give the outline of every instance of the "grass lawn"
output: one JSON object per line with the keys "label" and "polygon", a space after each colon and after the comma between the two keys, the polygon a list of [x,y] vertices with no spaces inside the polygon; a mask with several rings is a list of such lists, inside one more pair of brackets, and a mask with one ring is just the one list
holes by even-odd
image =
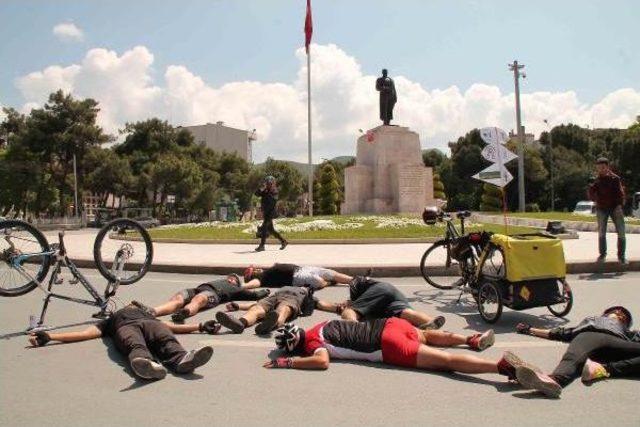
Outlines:
{"label": "grass lawn", "polygon": [[[578,215],[568,212],[514,212],[512,213],[508,213],[508,216],[514,217],[539,219],[550,220],[571,221],[592,222],[596,222],[596,215]],[[640,219],[626,217],[625,222],[629,224],[640,225]],[[484,214],[495,215],[502,215],[500,212],[484,212]]]}
{"label": "grass lawn", "polygon": [[[426,226],[418,216],[411,216],[388,215],[389,216],[330,216],[309,218],[281,219],[276,220],[276,227],[288,240],[305,239],[352,239],[375,238],[422,238],[444,236],[445,228],[443,223],[432,226]],[[174,226],[167,226],[149,230],[152,238],[157,239],[165,238],[180,239],[208,239],[219,240],[226,239],[255,240],[255,228],[261,222],[245,223],[214,223],[189,224]],[[486,230],[495,232],[504,233],[504,226],[493,224],[480,224],[474,223],[464,229],[468,231]],[[508,229],[510,234],[534,232],[534,228],[513,226]]]}

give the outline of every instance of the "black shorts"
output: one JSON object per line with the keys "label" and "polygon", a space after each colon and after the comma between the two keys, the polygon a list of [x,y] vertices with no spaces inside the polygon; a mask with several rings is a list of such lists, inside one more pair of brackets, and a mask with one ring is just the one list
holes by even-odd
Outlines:
{"label": "black shorts", "polygon": [[195,296],[201,294],[207,296],[207,303],[204,308],[207,309],[212,308],[220,304],[220,299],[216,292],[214,292],[209,286],[201,285],[196,288],[190,288],[184,289],[177,294],[181,295],[184,300],[185,305],[190,303]]}
{"label": "black shorts", "polygon": [[407,299],[399,290],[389,283],[382,282],[378,282],[373,284],[362,293],[352,304],[351,308],[358,313],[365,319],[386,318],[399,316],[402,311],[406,309],[411,308]]}
{"label": "black shorts", "polygon": [[273,295],[262,299],[256,303],[266,312],[274,311],[281,303],[291,308],[293,313],[290,320],[292,320],[299,316],[303,302],[306,297],[307,296],[300,292],[292,292],[284,290],[286,291],[279,291]]}

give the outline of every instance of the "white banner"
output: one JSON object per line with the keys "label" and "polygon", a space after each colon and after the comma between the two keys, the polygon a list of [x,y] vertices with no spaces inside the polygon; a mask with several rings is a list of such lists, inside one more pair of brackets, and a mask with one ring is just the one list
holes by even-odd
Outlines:
{"label": "white banner", "polygon": [[498,143],[494,142],[489,144],[483,149],[481,153],[484,158],[490,162],[506,164],[506,163],[517,158],[517,155],[507,149],[502,145]]}
{"label": "white banner", "polygon": [[508,134],[503,130],[499,128],[495,127],[488,127],[480,129],[480,135],[484,142],[488,144],[492,143],[497,142],[501,144],[505,144],[509,139]]}
{"label": "white banner", "polygon": [[503,165],[501,166],[497,164],[492,164],[487,168],[477,174],[473,176],[473,178],[490,184],[495,185],[501,188],[507,185],[513,178],[511,174]]}

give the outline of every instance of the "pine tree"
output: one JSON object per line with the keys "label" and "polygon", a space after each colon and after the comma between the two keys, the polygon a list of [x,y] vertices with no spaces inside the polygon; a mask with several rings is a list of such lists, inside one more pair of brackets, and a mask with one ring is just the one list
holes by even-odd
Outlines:
{"label": "pine tree", "polygon": [[325,215],[333,215],[337,213],[337,202],[339,199],[339,184],[335,170],[332,164],[328,162],[326,162],[321,169],[319,180],[320,186],[320,193],[319,198],[320,208],[320,212]]}

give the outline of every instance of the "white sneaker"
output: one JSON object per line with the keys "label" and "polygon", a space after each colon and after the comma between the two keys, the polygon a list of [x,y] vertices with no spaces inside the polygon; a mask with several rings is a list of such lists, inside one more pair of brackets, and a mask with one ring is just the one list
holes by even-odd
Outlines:
{"label": "white sneaker", "polygon": [[137,357],[139,358],[134,358],[131,362],[131,367],[134,373],[139,377],[145,379],[162,379],[166,376],[167,372],[166,368],[160,364],[149,359],[141,357]]}

